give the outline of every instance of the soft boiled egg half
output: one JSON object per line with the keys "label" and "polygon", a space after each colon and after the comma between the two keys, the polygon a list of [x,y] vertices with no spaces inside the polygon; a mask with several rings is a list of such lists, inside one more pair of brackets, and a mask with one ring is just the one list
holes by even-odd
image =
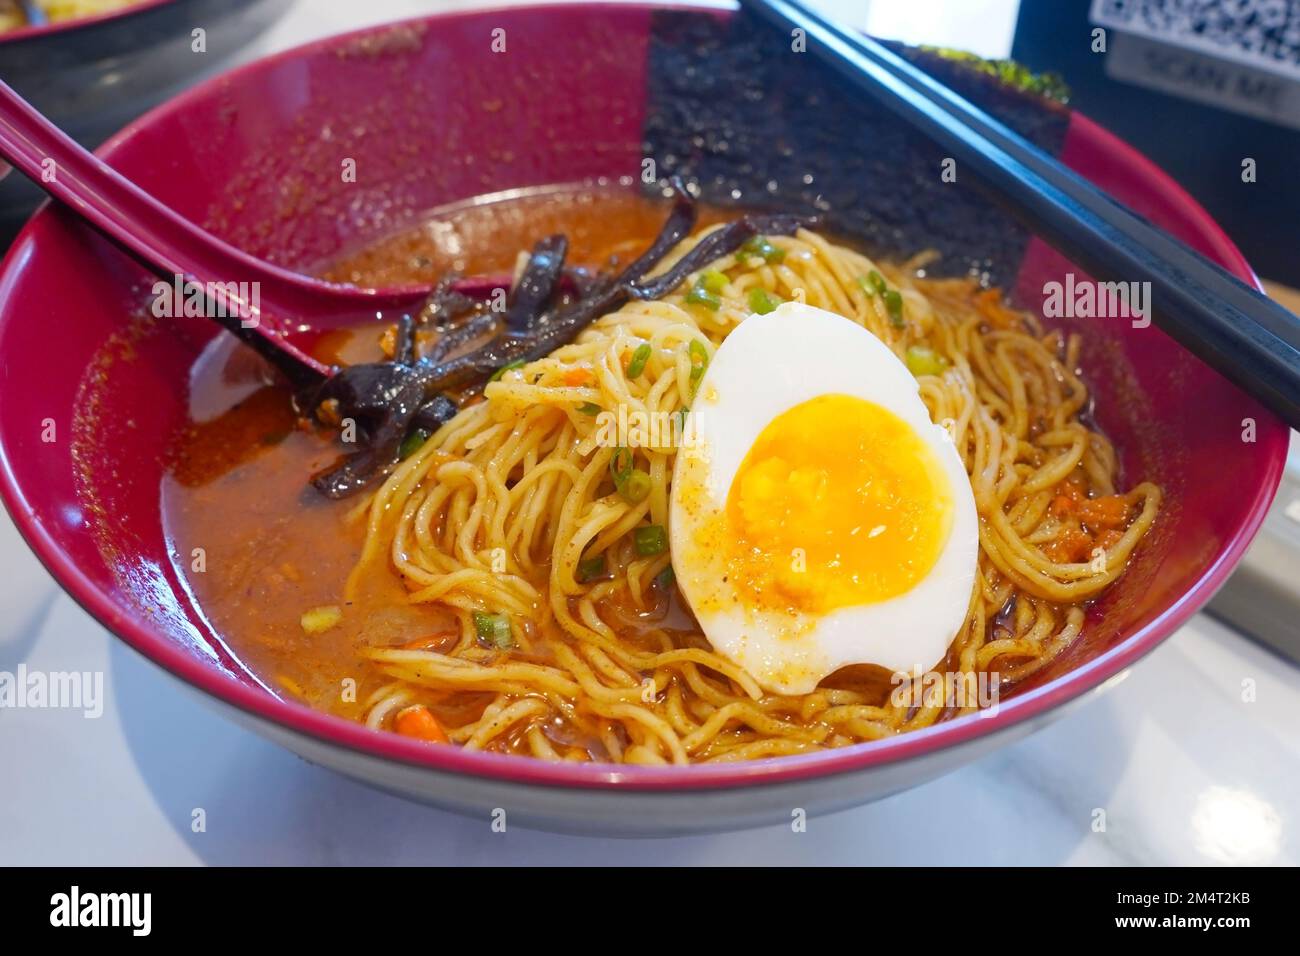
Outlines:
{"label": "soft boiled egg half", "polygon": [[683,445],[676,458],[671,492],[670,539],[672,562],[679,586],[713,649],[748,671],[768,691],[784,694],[810,693],[824,677],[849,664],[872,664],[916,676],[940,663],[966,616],[977,569],[978,517],[967,472],[946,430],[931,421],[914,376],[882,341],[846,317],[794,302],[743,320],[720,345],[698,387]]}

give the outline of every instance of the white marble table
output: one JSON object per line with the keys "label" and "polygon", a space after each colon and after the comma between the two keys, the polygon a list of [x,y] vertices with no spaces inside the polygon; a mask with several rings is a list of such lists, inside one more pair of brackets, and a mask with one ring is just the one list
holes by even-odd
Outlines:
{"label": "white marble table", "polygon": [[[487,825],[403,801],[322,770],[229,724],[114,639],[58,590],[3,516],[0,520],[0,671],[14,672],[21,661],[34,669],[103,671],[106,697],[104,716],[91,721],[69,710],[0,710],[0,864],[335,864],[622,863],[1097,864],[1300,863],[1300,734],[1300,670],[1207,618],[1199,616],[1114,687],[1035,736],[935,782],[876,804],[810,822],[806,834],[787,828],[651,842],[572,838],[519,829],[494,834]],[[309,0],[275,28],[261,49],[276,49],[362,23],[379,22],[435,5],[407,0],[369,0],[364,4]],[[207,832],[191,833],[191,813],[200,806],[206,812]],[[1242,700],[1245,680],[1254,681],[1254,701]],[[1105,832],[1094,829],[1098,809],[1105,812]]]}

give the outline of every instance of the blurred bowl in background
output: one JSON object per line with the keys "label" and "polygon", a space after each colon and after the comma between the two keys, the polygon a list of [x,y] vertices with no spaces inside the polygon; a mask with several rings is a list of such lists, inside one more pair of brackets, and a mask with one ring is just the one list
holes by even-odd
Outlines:
{"label": "blurred bowl in background", "polygon": [[[226,64],[287,11],[293,0],[145,0],[138,4],[97,15],[0,32],[0,77],[73,138],[94,147],[135,117]],[[7,244],[44,197],[35,186],[0,163],[0,241]]]}

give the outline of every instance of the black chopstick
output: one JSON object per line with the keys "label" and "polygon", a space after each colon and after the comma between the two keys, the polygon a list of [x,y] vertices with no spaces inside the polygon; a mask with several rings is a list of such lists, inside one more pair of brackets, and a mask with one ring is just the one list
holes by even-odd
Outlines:
{"label": "black chopstick", "polygon": [[1028,227],[1099,280],[1150,282],[1153,320],[1174,339],[1296,428],[1300,426],[1300,319],[1166,233],[1148,223],[1052,157],[911,64],[859,32],[839,25],[794,0],[740,0],[741,6],[784,30],[803,29],[808,51],[944,149],[962,171],[971,171]]}

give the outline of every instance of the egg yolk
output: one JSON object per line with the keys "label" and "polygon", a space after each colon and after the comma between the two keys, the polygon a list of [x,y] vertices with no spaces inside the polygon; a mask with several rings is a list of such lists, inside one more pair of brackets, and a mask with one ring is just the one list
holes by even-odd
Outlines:
{"label": "egg yolk", "polygon": [[951,527],[953,504],[946,476],[932,447],[896,414],[873,402],[833,393],[804,402],[774,419],[760,434],[735,475],[726,502],[727,579],[756,606],[819,614],[843,607],[882,601],[907,592],[927,574],[943,550]]}

